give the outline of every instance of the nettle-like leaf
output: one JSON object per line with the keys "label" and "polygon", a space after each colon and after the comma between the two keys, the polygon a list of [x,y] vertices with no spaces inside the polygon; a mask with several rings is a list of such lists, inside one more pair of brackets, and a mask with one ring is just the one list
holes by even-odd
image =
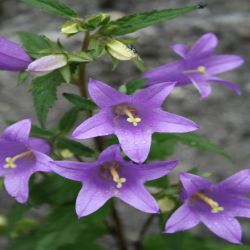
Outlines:
{"label": "nettle-like leaf", "polygon": [[57,87],[61,84],[63,83],[63,79],[60,73],[56,71],[53,72],[47,75],[35,78],[32,82],[32,84],[30,90],[32,94],[33,98],[34,104],[39,121],[42,127],[45,127],[46,117],[47,119],[47,114],[49,110],[53,105],[57,98]]}
{"label": "nettle-like leaf", "polygon": [[33,58],[37,58],[51,54],[62,53],[62,49],[57,43],[50,40],[50,39],[43,35],[38,35],[34,33],[26,32],[17,32],[20,38],[21,42],[22,45]]}
{"label": "nettle-like leaf", "polygon": [[92,111],[96,109],[97,107],[95,103],[90,100],[80,96],[73,94],[68,93],[64,93],[63,95],[67,100],[73,104],[78,108],[81,110],[90,111]]}
{"label": "nettle-like leaf", "polygon": [[200,5],[196,5],[194,6],[190,6],[182,8],[171,9],[155,10],[147,12],[133,14],[118,19],[111,22],[101,30],[101,33],[115,36],[119,36],[135,32],[136,31],[145,28],[149,26],[167,21],[183,15],[188,13],[197,9],[199,9],[205,7]]}
{"label": "nettle-like leaf", "polygon": [[63,133],[68,133],[72,129],[75,124],[77,120],[80,109],[76,107],[72,107],[74,108],[70,108],[63,116],[59,122],[59,127],[60,131],[65,132]]}
{"label": "nettle-like leaf", "polygon": [[65,4],[57,0],[21,0],[24,2],[30,5],[52,14],[66,18],[72,19],[74,18],[78,18],[78,14],[75,11]]}

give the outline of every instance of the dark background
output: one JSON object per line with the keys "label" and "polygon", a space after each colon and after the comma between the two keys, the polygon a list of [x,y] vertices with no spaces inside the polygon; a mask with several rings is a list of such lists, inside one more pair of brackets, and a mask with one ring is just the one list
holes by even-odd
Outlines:
{"label": "dark background", "polygon": [[[166,106],[169,111],[192,118],[201,126],[199,133],[209,138],[214,142],[224,147],[234,158],[234,162],[230,162],[222,157],[208,152],[202,152],[179,145],[175,158],[179,158],[181,162],[178,171],[196,166],[202,171],[215,173],[214,178],[218,179],[226,176],[241,169],[250,167],[250,59],[250,0],[209,0],[207,9],[197,11],[164,24],[153,26],[130,36],[139,38],[136,48],[148,67],[152,67],[169,62],[177,57],[167,47],[174,43],[185,43],[192,44],[198,37],[207,32],[215,32],[220,41],[217,51],[219,53],[242,55],[246,61],[242,67],[234,71],[226,73],[224,77],[239,84],[242,90],[242,96],[238,96],[223,86],[213,86],[213,94],[206,100],[200,101],[198,92],[192,86],[176,89],[169,98]],[[46,35],[52,39],[58,39],[58,27],[62,24],[63,20],[30,7],[17,0],[0,0],[0,35],[18,41],[17,31],[28,31]],[[100,12],[108,12],[115,18],[130,13],[162,8],[180,7],[197,3],[196,1],[166,0],[125,0],[90,0],[70,0],[64,1],[81,13],[83,17]],[[31,96],[27,91],[28,85],[16,86],[17,74],[8,72],[0,72],[0,129],[4,128],[6,119],[17,120],[30,117],[36,122]],[[100,61],[91,65],[90,76],[105,82],[115,84],[120,84],[138,75],[138,73],[130,62],[121,63],[116,71],[111,72],[110,59],[105,58]],[[49,115],[49,124],[53,125],[58,118],[68,107],[68,103],[60,98],[60,94],[65,90],[77,93],[77,90],[72,90],[70,86],[64,86],[59,92],[59,100]],[[0,214],[6,213],[11,203],[10,199],[3,190],[0,196]],[[80,48],[81,37],[66,39],[60,36],[63,42],[71,48]],[[136,225],[128,222],[128,237],[133,238],[136,231]],[[132,209],[128,211],[143,219],[144,215]],[[0,249],[4,250],[5,239],[1,239],[0,244]],[[245,225],[245,233],[250,232]]]}

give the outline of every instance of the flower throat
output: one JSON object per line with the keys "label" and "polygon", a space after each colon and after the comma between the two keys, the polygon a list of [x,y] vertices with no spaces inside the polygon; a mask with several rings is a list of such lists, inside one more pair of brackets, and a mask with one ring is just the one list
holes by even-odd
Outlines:
{"label": "flower throat", "polygon": [[17,166],[16,162],[17,160],[25,157],[30,156],[31,152],[32,151],[27,151],[22,153],[21,153],[13,157],[6,157],[5,160],[6,164],[2,167],[5,168],[11,168],[15,169]]}

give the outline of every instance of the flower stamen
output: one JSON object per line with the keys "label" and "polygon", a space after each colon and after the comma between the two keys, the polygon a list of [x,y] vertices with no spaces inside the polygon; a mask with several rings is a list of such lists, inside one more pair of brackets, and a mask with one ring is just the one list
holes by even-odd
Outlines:
{"label": "flower stamen", "polygon": [[206,67],[204,66],[198,66],[200,67],[196,67],[198,68],[193,70],[186,70],[181,72],[185,74],[194,73],[199,73],[203,75],[206,75],[207,74],[206,69]]}
{"label": "flower stamen", "polygon": [[114,165],[110,167],[110,174],[112,175],[113,179],[114,182],[117,183],[116,187],[118,188],[122,188],[123,183],[127,182],[126,181],[126,178],[120,178],[119,174],[117,170],[118,170],[119,166],[116,162]]}
{"label": "flower stamen", "polygon": [[140,121],[141,123],[141,118],[135,116],[130,110],[126,109],[125,111],[124,109],[124,113],[128,116],[127,120],[128,122],[133,124],[133,126],[137,126]]}
{"label": "flower stamen", "polygon": [[194,196],[194,198],[196,198],[204,202],[209,205],[212,209],[211,210],[212,213],[218,213],[224,210],[224,208],[219,205],[219,203],[210,198],[204,194],[200,192],[197,192]]}
{"label": "flower stamen", "polygon": [[15,164],[16,160],[17,160],[24,157],[28,156],[31,152],[32,151],[28,151],[24,152],[13,157],[7,157],[5,158],[6,164],[2,167],[7,169],[8,168],[10,168],[14,169],[18,166]]}

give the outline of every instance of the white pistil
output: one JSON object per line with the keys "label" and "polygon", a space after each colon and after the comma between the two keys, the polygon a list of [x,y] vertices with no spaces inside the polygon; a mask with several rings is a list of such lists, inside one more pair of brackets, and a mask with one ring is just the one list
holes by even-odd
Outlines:
{"label": "white pistil", "polygon": [[194,196],[194,198],[196,198],[204,202],[209,205],[212,209],[211,210],[212,213],[218,213],[224,210],[224,208],[219,205],[219,203],[210,198],[204,194],[200,192],[197,192]]}
{"label": "white pistil", "polygon": [[134,116],[132,112],[127,109],[123,111],[125,112],[124,113],[128,116],[127,120],[128,122],[133,124],[133,126],[137,126],[140,121],[141,123],[141,118],[137,117]]}
{"label": "white pistil", "polygon": [[206,69],[206,67],[202,66],[198,66],[200,67],[196,67],[198,68],[193,70],[186,70],[181,72],[185,74],[194,73],[199,73],[205,75],[207,74]]}
{"label": "white pistil", "polygon": [[12,168],[14,169],[18,166],[15,163],[15,161],[21,158],[28,156],[31,152],[32,151],[27,151],[25,152],[24,152],[13,157],[7,157],[5,158],[6,164],[2,167],[5,168]]}
{"label": "white pistil", "polygon": [[110,167],[110,172],[113,178],[113,181],[118,184],[115,186],[118,188],[122,188],[123,183],[127,182],[126,181],[126,178],[120,178],[119,174],[117,170],[119,168],[118,164],[114,164],[114,165]]}

